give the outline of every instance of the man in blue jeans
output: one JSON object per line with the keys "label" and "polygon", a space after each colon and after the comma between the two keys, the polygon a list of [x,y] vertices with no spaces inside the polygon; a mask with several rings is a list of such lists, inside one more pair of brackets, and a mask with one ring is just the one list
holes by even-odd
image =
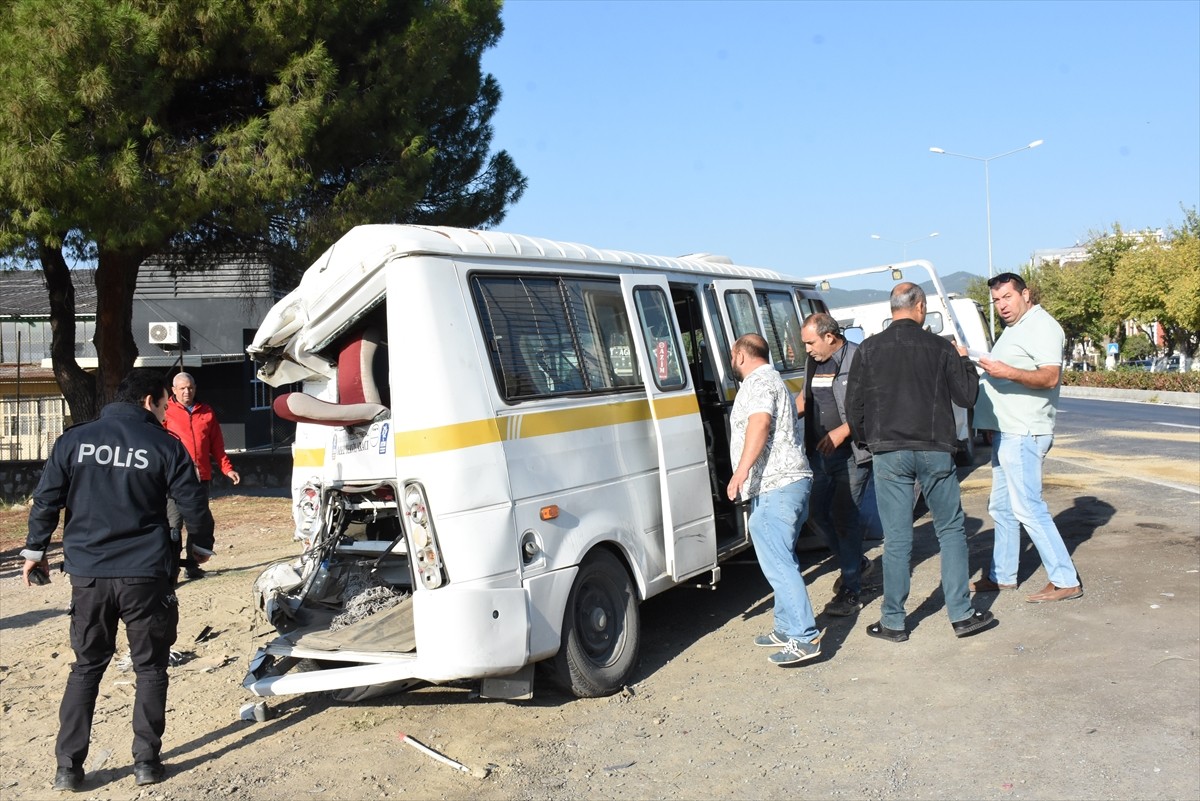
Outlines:
{"label": "man in blue jeans", "polygon": [[846,405],[853,439],[867,444],[872,454],[877,503],[885,534],[883,562],[884,596],[880,621],[867,627],[867,635],[895,642],[908,640],[904,608],[909,594],[913,532],[912,503],[915,482],[919,482],[931,513],[939,543],[942,588],[954,634],[960,638],[981,631],[994,621],[991,611],[977,612],[971,606],[968,584],[968,555],[960,490],[952,454],[957,437],[952,404],[972,408],[979,391],[978,375],[964,348],[923,329],[926,313],[925,293],[918,285],[907,282],[896,285],[891,294],[892,323],[880,333],[867,338],[859,347],[851,368]]}
{"label": "man in blue jeans", "polygon": [[775,594],[774,631],[755,638],[755,645],[780,648],[768,658],[775,665],[790,665],[820,656],[820,636],[795,550],[798,534],[807,516],[807,506],[812,480],[804,450],[797,433],[792,397],[778,373],[767,360],[769,351],[764,337],[748,333],[736,340],[731,351],[731,369],[741,383],[731,411],[731,462],[735,468],[726,492],[731,502],[740,496],[750,503],[749,531],[760,565]]}
{"label": "man in blue jeans", "polygon": [[1042,496],[1042,463],[1052,444],[1065,335],[1060,325],[1040,305],[1034,304],[1024,280],[1014,273],[1002,273],[988,281],[993,303],[1006,328],[992,350],[991,357],[979,360],[986,374],[975,415],[976,428],[993,431],[991,464],[993,480],[989,511],[994,521],[994,545],[991,572],[972,584],[973,592],[997,592],[1017,587],[1020,538],[1020,526],[1024,526],[1040,556],[1049,579],[1046,587],[1026,599],[1032,603],[1058,602],[1082,597],[1083,589],[1069,553]]}
{"label": "man in blue jeans", "polygon": [[835,596],[824,608],[825,615],[850,616],[862,608],[861,592],[863,575],[873,564],[862,555],[863,533],[869,524],[879,526],[872,492],[868,509],[866,496],[871,480],[871,453],[851,440],[845,410],[849,371],[858,345],[844,339],[836,319],[827,313],[817,312],[806,318],[800,331],[807,354],[804,389],[796,398],[796,411],[804,420],[805,449],[813,472],[813,487],[810,499],[810,514],[813,523],[834,555],[841,573]]}

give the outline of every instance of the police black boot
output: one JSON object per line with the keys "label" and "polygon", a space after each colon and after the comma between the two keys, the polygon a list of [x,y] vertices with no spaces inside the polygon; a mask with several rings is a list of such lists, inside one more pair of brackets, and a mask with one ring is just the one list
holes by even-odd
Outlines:
{"label": "police black boot", "polygon": [[81,788],[84,777],[84,772],[82,768],[76,767],[60,767],[57,768],[53,785],[53,790],[58,791],[65,791],[76,792]]}

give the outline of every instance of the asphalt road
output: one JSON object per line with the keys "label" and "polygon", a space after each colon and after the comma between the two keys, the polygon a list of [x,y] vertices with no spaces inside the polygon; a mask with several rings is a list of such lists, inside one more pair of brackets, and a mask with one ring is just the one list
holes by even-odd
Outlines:
{"label": "asphalt road", "polygon": [[1062,398],[1056,422],[1055,445],[1047,459],[1053,464],[1063,466],[1072,465],[1101,472],[1114,472],[1138,483],[1200,494],[1200,409],[1157,404],[1069,398]]}

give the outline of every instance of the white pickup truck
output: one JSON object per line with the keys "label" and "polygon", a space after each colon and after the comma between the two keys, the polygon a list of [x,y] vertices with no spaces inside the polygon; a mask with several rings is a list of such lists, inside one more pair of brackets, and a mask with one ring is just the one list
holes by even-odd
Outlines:
{"label": "white pickup truck", "polygon": [[[992,342],[988,332],[986,318],[980,305],[970,298],[950,294],[946,292],[932,264],[924,259],[897,264],[866,268],[833,274],[813,276],[804,279],[815,283],[826,292],[836,280],[875,275],[886,275],[894,281],[907,280],[918,284],[930,282],[934,291],[927,291],[927,315],[925,325],[927,329],[967,348],[973,356],[990,353]],[[830,313],[847,332],[847,336],[855,341],[880,332],[891,322],[890,302],[885,300],[871,303],[831,308]],[[975,438],[972,412],[955,406],[959,443],[954,457],[961,467],[973,463]]]}

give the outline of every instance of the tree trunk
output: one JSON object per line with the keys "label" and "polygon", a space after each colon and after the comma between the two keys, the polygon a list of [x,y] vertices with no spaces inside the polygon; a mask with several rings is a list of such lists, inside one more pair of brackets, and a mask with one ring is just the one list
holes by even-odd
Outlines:
{"label": "tree trunk", "polygon": [[79,366],[75,354],[76,323],[75,296],[71,274],[60,249],[39,242],[39,254],[48,290],[52,338],[51,343],[52,369],[61,392],[66,399],[73,423],[84,422],[95,418],[98,411],[95,378]]}
{"label": "tree trunk", "polygon": [[133,366],[138,352],[132,333],[132,306],[138,271],[145,254],[142,250],[130,251],[108,250],[102,247],[99,254],[96,276],[97,300],[97,316],[94,340],[98,359],[96,382],[97,404],[98,408],[112,400],[120,383]]}

